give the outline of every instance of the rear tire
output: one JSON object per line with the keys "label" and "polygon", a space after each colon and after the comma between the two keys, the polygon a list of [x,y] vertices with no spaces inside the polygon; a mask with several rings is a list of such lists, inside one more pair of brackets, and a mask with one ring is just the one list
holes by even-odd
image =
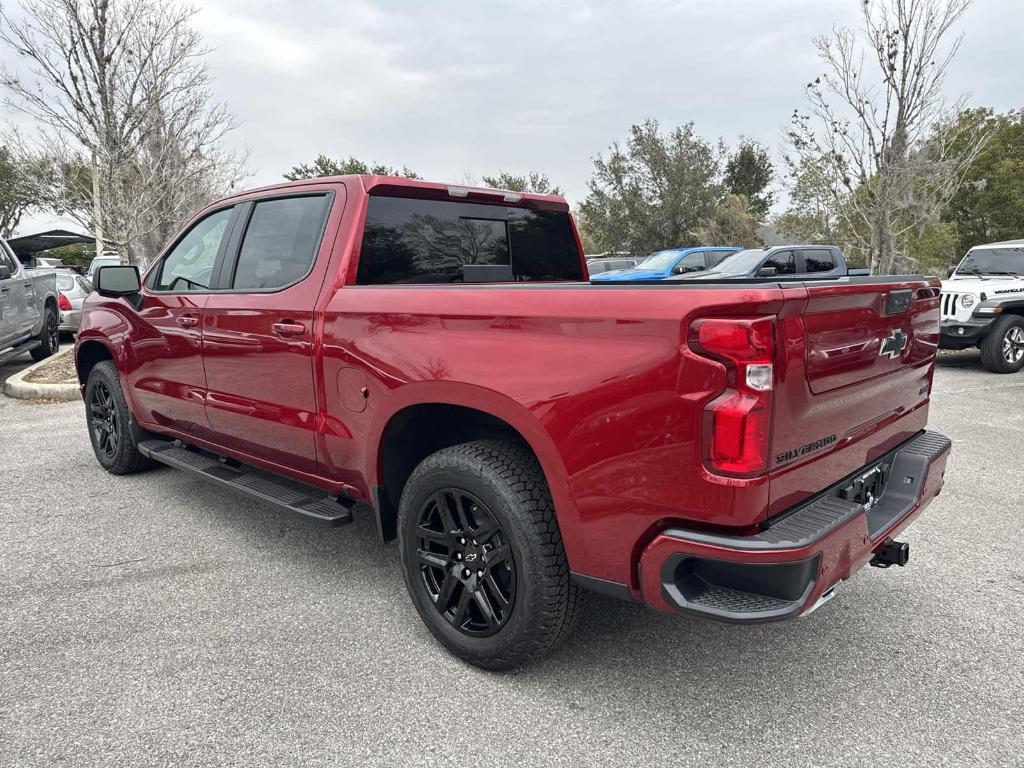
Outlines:
{"label": "rear tire", "polygon": [[59,349],[59,339],[58,320],[55,310],[49,306],[45,306],[42,326],[38,336],[39,344],[29,352],[31,357],[37,363],[55,354]]}
{"label": "rear tire", "polygon": [[572,582],[549,490],[537,460],[524,445],[497,440],[482,440],[446,448],[424,459],[415,469],[402,492],[398,521],[398,538],[406,587],[417,610],[434,637],[458,658],[485,669],[505,670],[546,655],[571,631],[580,605],[580,592]]}
{"label": "rear tire", "polygon": [[988,370],[999,374],[1015,373],[1024,368],[1024,318],[1014,315],[1006,315],[997,319],[979,346],[983,366]]}
{"label": "rear tire", "polygon": [[132,416],[124,395],[117,368],[113,360],[98,362],[90,371],[85,390],[86,412],[90,438],[97,460],[108,472],[118,475],[135,473],[151,467],[153,462],[139,452],[132,429]]}

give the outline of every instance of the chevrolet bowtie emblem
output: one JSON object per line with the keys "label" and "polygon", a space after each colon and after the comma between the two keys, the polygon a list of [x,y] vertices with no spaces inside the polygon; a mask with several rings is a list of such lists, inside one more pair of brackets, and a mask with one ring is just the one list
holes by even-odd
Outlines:
{"label": "chevrolet bowtie emblem", "polygon": [[899,357],[907,346],[908,338],[901,329],[894,329],[882,342],[879,353],[880,355],[891,359],[895,359]]}

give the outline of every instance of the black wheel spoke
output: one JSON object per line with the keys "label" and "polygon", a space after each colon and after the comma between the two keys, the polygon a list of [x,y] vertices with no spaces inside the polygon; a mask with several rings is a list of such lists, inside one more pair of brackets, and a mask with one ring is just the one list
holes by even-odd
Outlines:
{"label": "black wheel spoke", "polygon": [[490,627],[498,626],[499,621],[493,609],[487,596],[481,587],[473,591],[473,598],[476,603],[485,623]]}
{"label": "black wheel spoke", "polygon": [[483,558],[486,564],[490,567],[492,567],[507,560],[510,554],[509,546],[502,546],[484,553]]}
{"label": "black wheel spoke", "polygon": [[457,603],[453,624],[460,629],[465,622],[467,613],[471,600],[472,593],[464,586],[461,594]]}
{"label": "black wheel spoke", "polygon": [[438,610],[443,614],[446,612],[451,602],[455,589],[460,583],[457,577],[450,573],[446,573],[445,578],[440,587],[435,603]]}
{"label": "black wheel spoke", "polygon": [[510,605],[508,598],[504,594],[494,578],[493,574],[487,574],[483,581],[498,604],[498,608],[505,609]]}
{"label": "black wheel spoke", "polygon": [[442,523],[446,532],[451,533],[460,529],[456,522],[444,492],[437,492],[432,498],[432,502],[436,507]]}
{"label": "black wheel spoke", "polygon": [[420,549],[416,552],[420,562],[428,566],[444,569],[449,564],[448,556]]}
{"label": "black wheel spoke", "polygon": [[417,532],[419,537],[424,540],[444,546],[448,546],[451,541],[451,534],[446,532],[440,532],[427,528],[426,526],[420,525]]}

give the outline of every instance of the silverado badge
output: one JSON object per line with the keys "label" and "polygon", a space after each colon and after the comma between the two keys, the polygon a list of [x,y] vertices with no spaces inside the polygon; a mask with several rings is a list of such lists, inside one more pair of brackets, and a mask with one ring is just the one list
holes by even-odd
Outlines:
{"label": "silverado badge", "polygon": [[883,339],[879,353],[880,355],[894,360],[901,355],[907,344],[909,338],[898,328],[892,331],[889,336]]}

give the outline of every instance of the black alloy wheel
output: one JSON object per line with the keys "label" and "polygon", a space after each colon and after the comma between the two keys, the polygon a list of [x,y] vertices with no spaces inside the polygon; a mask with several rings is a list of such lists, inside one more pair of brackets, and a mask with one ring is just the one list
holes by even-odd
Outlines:
{"label": "black alloy wheel", "polygon": [[508,538],[495,517],[483,502],[468,492],[457,488],[443,488],[430,496],[419,512],[416,531],[416,559],[420,578],[437,611],[447,623],[463,634],[474,637],[485,637],[497,633],[511,617],[516,595],[516,566]]}
{"label": "black alloy wheel", "polygon": [[89,422],[94,438],[94,444],[98,453],[109,459],[113,459],[117,452],[119,437],[119,417],[112,393],[104,382],[97,381],[92,385],[89,403]]}

